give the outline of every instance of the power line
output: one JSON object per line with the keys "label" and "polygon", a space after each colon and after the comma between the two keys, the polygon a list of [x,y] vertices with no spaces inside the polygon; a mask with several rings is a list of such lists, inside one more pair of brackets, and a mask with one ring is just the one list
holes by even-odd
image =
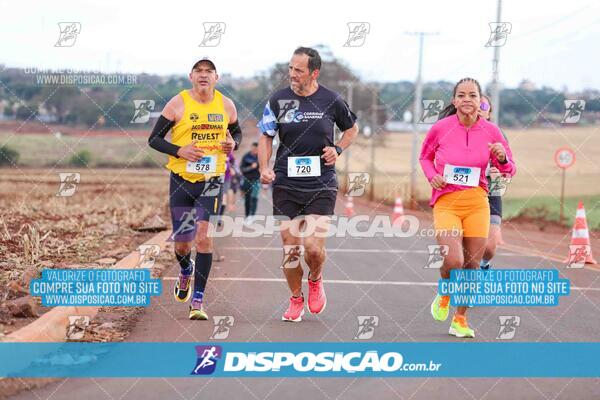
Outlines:
{"label": "power line", "polygon": [[590,8],[590,4],[577,10],[570,14],[561,17],[554,21],[542,26],[522,34],[513,36],[513,39],[525,37],[539,32],[547,29],[558,24],[570,19],[577,14],[586,9]]}

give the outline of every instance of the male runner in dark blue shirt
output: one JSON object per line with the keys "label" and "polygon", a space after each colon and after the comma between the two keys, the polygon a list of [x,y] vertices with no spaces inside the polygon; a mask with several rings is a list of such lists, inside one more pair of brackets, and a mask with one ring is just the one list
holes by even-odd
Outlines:
{"label": "male runner in dark blue shirt", "polygon": [[[302,291],[302,254],[309,269],[308,282],[308,308],[311,313],[318,314],[326,308],[326,298],[322,282],[322,270],[325,259],[325,242],[331,216],[334,211],[337,189],[335,162],[344,149],[351,145],[358,133],[356,117],[339,94],[317,83],[321,67],[321,59],[317,51],[310,48],[301,47],[296,49],[289,64],[290,87],[275,92],[268,101],[258,127],[263,134],[259,142],[259,164],[262,184],[273,183],[273,215],[287,217],[280,228],[285,252],[282,267],[292,294],[289,307],[281,319],[288,321],[300,321],[304,312],[304,297]],[[278,133],[280,142],[273,169],[269,164],[272,153],[272,141]],[[338,143],[334,142],[334,125],[344,133]],[[307,231],[301,237],[299,233],[303,223]]]}

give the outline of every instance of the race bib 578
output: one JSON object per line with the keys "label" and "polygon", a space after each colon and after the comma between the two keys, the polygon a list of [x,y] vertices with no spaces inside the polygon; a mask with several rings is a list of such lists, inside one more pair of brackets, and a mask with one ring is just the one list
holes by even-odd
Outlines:
{"label": "race bib 578", "polygon": [[186,164],[186,171],[191,173],[208,174],[216,172],[216,163],[217,159],[216,155],[206,155],[196,162],[192,162],[188,161]]}

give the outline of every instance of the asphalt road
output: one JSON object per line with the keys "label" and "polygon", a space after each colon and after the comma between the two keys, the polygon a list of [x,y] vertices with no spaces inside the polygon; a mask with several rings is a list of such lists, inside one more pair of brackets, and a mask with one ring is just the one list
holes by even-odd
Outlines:
{"label": "asphalt road", "polygon": [[[460,339],[447,335],[450,319],[445,322],[434,322],[429,311],[430,303],[435,294],[439,270],[424,268],[428,259],[428,246],[435,243],[433,237],[389,238],[329,238],[328,257],[324,272],[328,303],[326,311],[317,317],[307,313],[302,323],[283,323],[280,318],[287,306],[288,293],[279,266],[281,262],[280,237],[237,238],[219,238],[218,247],[225,260],[214,264],[206,296],[209,316],[231,316],[235,320],[226,341],[353,341],[358,332],[358,316],[377,316],[379,321],[370,341],[431,342],[455,342]],[[600,379],[401,379],[314,378],[254,379],[183,378],[179,379],[66,379],[39,389],[21,393],[15,399],[57,400],[79,398],[92,399],[322,399],[398,398],[403,399],[600,399]],[[496,268],[559,268],[574,286],[593,289],[573,290],[570,296],[562,297],[558,307],[480,307],[469,310],[469,323],[477,332],[474,341],[499,342],[500,316],[519,316],[520,322],[512,341],[535,342],[597,341],[600,324],[600,272],[588,269],[568,270],[560,263],[529,252],[517,252],[500,249],[494,264]],[[153,300],[127,340],[134,342],[207,342],[213,333],[213,321],[188,321],[188,307],[172,300],[171,288],[179,269],[174,265],[166,272],[162,297]],[[390,214],[389,206],[357,206],[357,214]],[[262,197],[259,211],[269,214],[269,199]],[[335,210],[340,214],[344,208],[340,200]],[[429,222],[423,219],[423,227],[427,229]],[[514,243],[526,247],[527,243]]]}

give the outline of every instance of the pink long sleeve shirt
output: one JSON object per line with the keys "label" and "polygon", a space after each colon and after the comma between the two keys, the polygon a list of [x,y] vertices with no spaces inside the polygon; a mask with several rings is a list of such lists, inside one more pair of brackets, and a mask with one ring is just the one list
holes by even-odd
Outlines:
{"label": "pink long sleeve shirt", "polygon": [[[488,191],[485,169],[490,161],[501,173],[513,176],[516,172],[516,168],[509,145],[497,126],[487,120],[479,118],[475,124],[468,129],[460,123],[458,116],[454,114],[438,121],[430,129],[423,143],[420,158],[420,164],[429,182],[436,175],[444,176],[444,168],[447,163],[455,166],[480,167],[479,186]],[[468,186],[451,184],[447,183],[445,187],[440,190],[432,189],[432,194],[430,204],[432,208],[438,198],[447,193],[472,188]],[[506,163],[501,164],[489,149],[488,144],[501,142],[506,151]]]}

